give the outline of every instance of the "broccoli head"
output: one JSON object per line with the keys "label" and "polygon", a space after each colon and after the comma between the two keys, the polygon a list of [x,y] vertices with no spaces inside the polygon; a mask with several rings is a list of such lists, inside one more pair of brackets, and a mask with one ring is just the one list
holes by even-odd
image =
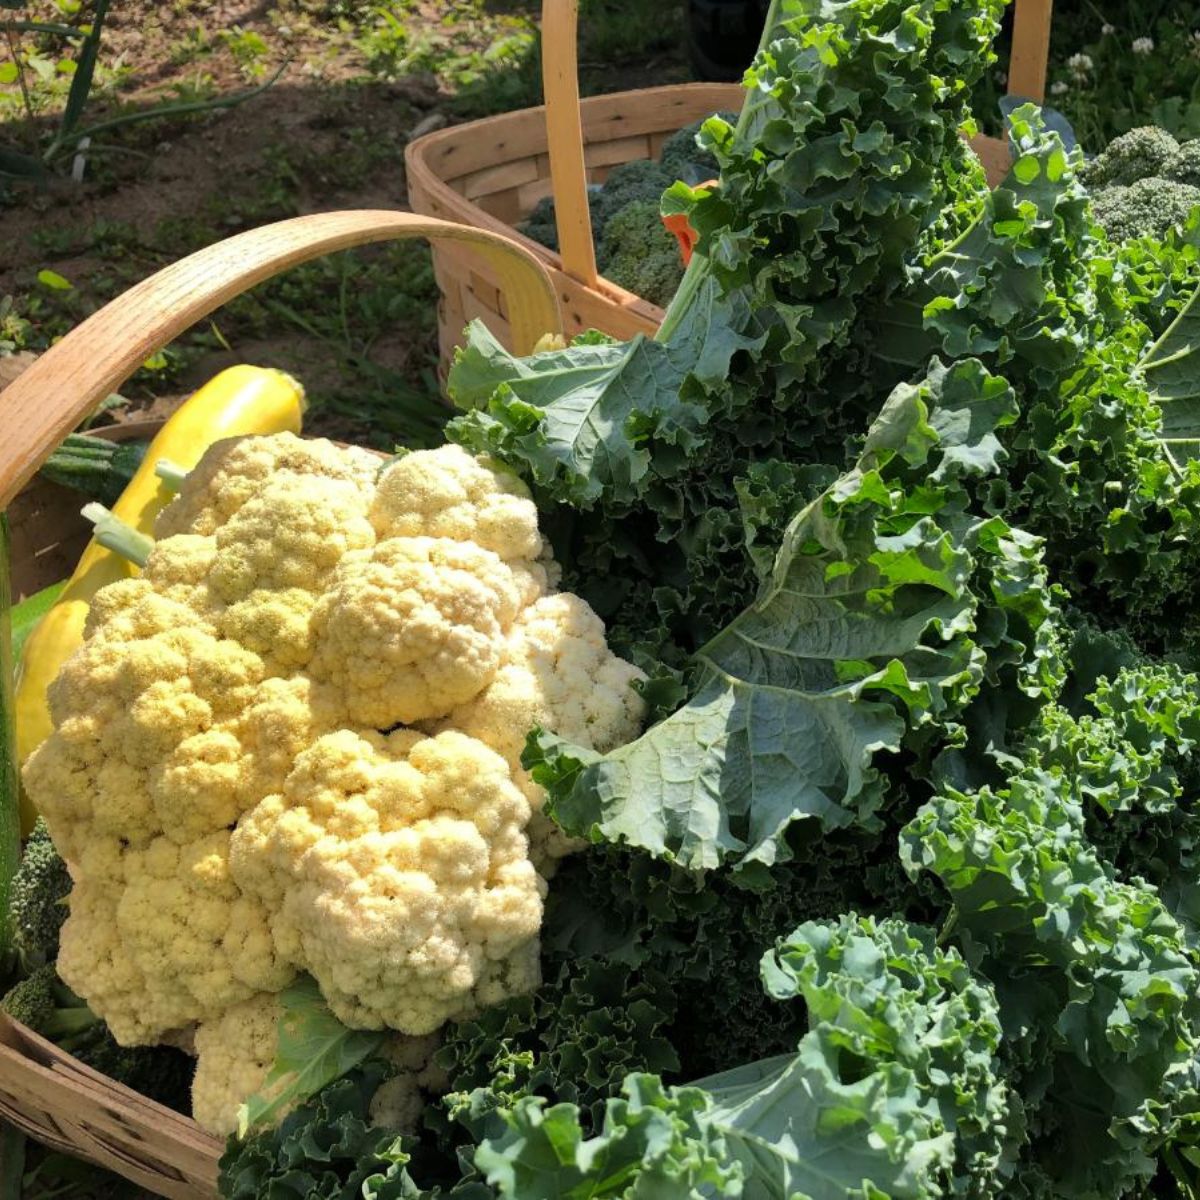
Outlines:
{"label": "broccoli head", "polygon": [[9,1016],[40,1035],[68,1049],[79,1039],[89,1037],[98,1020],[85,1003],[59,980],[52,964],[45,964],[12,987],[0,1000],[0,1008]]}
{"label": "broccoli head", "polygon": [[610,280],[661,307],[667,306],[678,288],[685,271],[676,239],[663,226],[657,201],[640,201],[628,205],[610,219],[604,229],[598,260],[599,269]]}
{"label": "broccoli head", "polygon": [[1177,154],[1168,164],[1164,172],[1165,177],[1174,181],[1194,186],[1200,186],[1200,138],[1181,145]]}
{"label": "broccoli head", "polygon": [[648,160],[636,160],[617,166],[610,172],[592,205],[592,219],[598,245],[603,240],[610,219],[632,204],[643,202],[653,203],[656,213],[660,207],[662,194],[675,180],[659,164]]}
{"label": "broccoli head", "polygon": [[177,1049],[163,1046],[124,1047],[118,1044],[105,1024],[59,979],[52,964],[44,964],[14,986],[0,1000],[0,1011],[51,1041],[94,1070],[158,1102],[184,1113],[189,1112],[191,1079],[195,1068],[191,1058]]}
{"label": "broccoli head", "polygon": [[1153,126],[1145,126],[1133,130],[1113,140],[1103,152],[1084,166],[1080,173],[1084,184],[1093,190],[1111,186],[1127,186],[1151,177],[1163,177],[1181,148],[1173,136],[1164,130]]}
{"label": "broccoli head", "polygon": [[[660,159],[661,165],[672,181],[681,180],[693,186],[713,178],[719,174],[719,166],[714,155],[697,144],[697,136],[707,117],[678,131],[664,143]],[[716,114],[731,123],[736,122],[738,115],[729,111]]]}
{"label": "broccoli head", "polygon": [[1094,218],[1112,241],[1122,243],[1144,237],[1163,242],[1170,230],[1185,222],[1194,207],[1200,203],[1200,140],[1181,145],[1166,131],[1148,125],[1116,138],[1103,153],[1083,166],[1079,175],[1092,194]]}
{"label": "broccoli head", "polygon": [[1094,199],[1094,217],[1111,239],[1118,242],[1149,236],[1160,240],[1166,237],[1169,231],[1186,220],[1194,207],[1200,205],[1200,188],[1160,178],[1141,179],[1128,186],[1114,186],[1101,191]]}
{"label": "broccoli head", "polygon": [[557,251],[559,246],[556,222],[555,206],[553,196],[546,196],[538,202],[524,221],[518,224],[517,228],[521,233],[549,249]]}
{"label": "broccoli head", "polygon": [[14,942],[23,970],[28,973],[45,964],[54,962],[58,954],[59,933],[68,913],[65,901],[73,885],[66,866],[53,844],[43,821],[39,819],[25,846],[21,862],[12,882],[9,909]]}

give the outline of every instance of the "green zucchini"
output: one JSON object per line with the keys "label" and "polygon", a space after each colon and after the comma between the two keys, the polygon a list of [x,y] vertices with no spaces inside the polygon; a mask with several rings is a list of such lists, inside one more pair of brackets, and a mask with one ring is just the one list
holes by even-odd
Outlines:
{"label": "green zucchini", "polygon": [[85,434],[70,434],[43,465],[39,472],[44,478],[73,489],[107,506],[115,503],[143,461],[149,442],[142,440],[114,441]]}

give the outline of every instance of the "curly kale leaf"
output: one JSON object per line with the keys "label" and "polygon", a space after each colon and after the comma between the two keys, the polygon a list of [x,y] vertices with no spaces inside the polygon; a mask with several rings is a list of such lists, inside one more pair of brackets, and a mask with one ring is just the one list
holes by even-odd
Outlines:
{"label": "curly kale leaf", "polygon": [[525,761],[549,792],[551,812],[570,833],[639,847],[691,869],[787,860],[785,833],[794,822],[815,817],[825,829],[875,825],[883,784],[873,760],[880,751],[922,744],[927,726],[943,739],[986,675],[1017,663],[1020,688],[1038,689],[1040,638],[1053,610],[1035,543],[996,519],[972,517],[963,480],[994,471],[1001,452],[996,431],[1015,417],[1013,396],[1003,383],[969,361],[947,369],[935,363],[921,385],[897,388],[871,428],[860,463],[797,516],[787,531],[772,575],[758,600],[697,654],[697,688],[689,702],[638,740],[605,756],[581,750],[545,734],[532,740]]}
{"label": "curly kale leaf", "polygon": [[[556,550],[569,569],[566,584],[589,600],[606,621],[617,647],[677,665],[730,621],[753,597],[754,565],[738,515],[742,484],[761,463],[844,462],[844,441],[860,436],[884,389],[870,377],[868,346],[855,327],[860,309],[888,298],[904,283],[904,259],[958,202],[969,86],[985,67],[1002,4],[927,0],[901,5],[865,0],[781,0],[774,7],[750,81],[751,95],[735,128],[717,117],[706,122],[701,140],[721,165],[721,189],[708,195],[678,184],[669,203],[688,213],[702,240],[657,339],[613,347],[580,346],[518,362],[502,354],[476,326],[450,377],[450,393],[467,412],[451,424],[450,437],[503,460],[530,480],[543,513],[565,504],[579,510],[560,519]],[[761,530],[760,545],[774,546],[795,509],[788,494],[775,503],[761,495],[755,511],[778,513],[775,527]]]}
{"label": "curly kale leaf", "polygon": [[[1046,540],[1046,561],[1077,602],[1109,623],[1129,623],[1146,642],[1163,645],[1191,625],[1186,615],[1197,571],[1196,526],[1200,503],[1200,468],[1187,461],[1193,441],[1200,445],[1200,421],[1193,416],[1194,369],[1180,339],[1163,335],[1170,353],[1145,352],[1153,336],[1135,317],[1125,278],[1140,286],[1093,225],[1087,194],[1057,135],[1045,129],[1035,109],[1023,108],[1012,116],[1015,161],[1009,179],[983,199],[976,223],[959,240],[934,251],[914,272],[914,281],[903,300],[876,316],[879,355],[902,371],[916,366],[930,350],[948,356],[977,355],[1014,385],[1020,400],[1020,416],[1003,437],[1011,455],[1006,478],[985,497],[992,510]],[[1191,308],[1184,307],[1175,326],[1185,338]]]}
{"label": "curly kale leaf", "polygon": [[781,942],[764,963],[765,985],[777,1001],[805,1000],[812,1022],[795,1052],[743,1065],[684,1087],[664,1087],[655,1076],[633,1075],[624,1082],[624,1097],[608,1101],[600,1131],[588,1139],[575,1106],[526,1097],[498,1114],[502,1125],[480,1145],[474,1164],[506,1199],[531,1200],[549,1195],[603,1197],[709,1194],[769,1198],[804,1196],[814,1200],[839,1200],[851,1194],[915,1199],[963,1193],[990,1194],[989,1171],[997,1161],[1006,1093],[995,1071],[1000,1030],[994,997],[955,954],[935,948],[932,933],[897,922],[846,917],[836,924],[804,924]]}
{"label": "curly kale leaf", "polygon": [[1118,1195],[1147,1181],[1155,1171],[1154,1155],[1179,1129],[1198,1104],[1196,1057],[1200,1047],[1200,971],[1185,934],[1154,888],[1140,879],[1122,880],[1088,843],[1083,812],[1069,776],[1026,765],[1000,790],[944,791],[921,810],[902,836],[902,854],[911,871],[928,870],[937,876],[953,898],[953,924],[999,996],[1011,1075],[1022,1099],[1029,1144],[1024,1160],[1037,1165],[1062,1196]]}

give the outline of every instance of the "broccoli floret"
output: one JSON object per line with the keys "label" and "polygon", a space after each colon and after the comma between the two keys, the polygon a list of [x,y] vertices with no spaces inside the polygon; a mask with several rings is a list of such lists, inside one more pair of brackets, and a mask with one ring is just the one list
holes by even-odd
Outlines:
{"label": "broccoli floret", "polygon": [[37,1033],[69,1049],[73,1042],[90,1036],[98,1020],[88,1007],[59,980],[52,964],[45,964],[12,987],[0,1001],[0,1007],[11,1017]]}
{"label": "broccoli floret", "polygon": [[191,1111],[190,1095],[196,1060],[177,1049],[165,1046],[122,1047],[105,1027],[102,1035],[76,1056],[94,1070],[161,1104],[186,1115]]}
{"label": "broccoli floret", "polygon": [[71,889],[72,882],[66,866],[53,844],[43,821],[39,819],[25,846],[21,862],[12,882],[9,910],[14,942],[23,970],[28,973],[47,963],[53,963],[57,957],[60,930],[67,916],[65,900]]}
{"label": "broccoli floret", "polygon": [[663,227],[657,202],[639,201],[625,207],[610,219],[605,227],[598,260],[601,271],[610,280],[661,307],[666,307],[681,283],[684,268],[676,239]]}
{"label": "broccoli floret", "polygon": [[1200,186],[1200,138],[1181,145],[1178,152],[1165,169],[1165,177],[1174,181],[1194,186]]}
{"label": "broccoli floret", "polygon": [[[661,165],[672,181],[679,179],[693,186],[713,178],[719,174],[719,166],[714,155],[697,144],[697,135],[706,118],[686,127],[674,134],[664,143],[660,159]],[[736,122],[738,115],[729,111],[716,114],[731,123]]]}
{"label": "broccoli floret", "polygon": [[0,1009],[41,1036],[51,1040],[82,1063],[156,1101],[187,1114],[194,1063],[189,1056],[173,1048],[161,1046],[124,1047],[118,1044],[105,1024],[58,977],[52,964],[43,965],[12,987],[0,1000]]}
{"label": "broccoli floret", "polygon": [[1080,173],[1084,183],[1091,189],[1113,186],[1127,186],[1148,178],[1162,176],[1179,151],[1179,143],[1165,130],[1152,126],[1145,126],[1133,130],[1113,140],[1101,154],[1084,166]]}
{"label": "broccoli floret", "polygon": [[1094,199],[1094,215],[1097,222],[1113,241],[1122,242],[1138,237],[1149,236],[1162,240],[1172,228],[1186,221],[1194,206],[1200,205],[1200,188],[1160,178],[1141,179],[1128,186],[1113,186],[1102,191]]}
{"label": "broccoli floret", "polygon": [[547,196],[537,203],[524,222],[517,225],[518,230],[531,239],[552,250],[558,251],[558,240],[553,196]]}
{"label": "broccoli floret", "polygon": [[592,206],[592,220],[598,245],[602,242],[610,220],[630,205],[642,202],[651,202],[657,212],[660,206],[662,194],[674,180],[660,165],[648,160],[637,160],[614,167],[606,179]]}

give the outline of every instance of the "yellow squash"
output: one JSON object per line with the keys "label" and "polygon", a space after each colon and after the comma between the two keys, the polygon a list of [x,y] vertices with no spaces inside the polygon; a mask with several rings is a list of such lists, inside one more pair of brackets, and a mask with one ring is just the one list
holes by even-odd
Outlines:
{"label": "yellow squash", "polygon": [[[111,510],[117,517],[141,532],[152,536],[155,518],[171,495],[154,472],[156,463],[163,458],[188,471],[214,442],[229,437],[290,431],[300,433],[305,396],[299,383],[283,372],[239,364],[220,373],[194,394],[168,420],[149,447],[141,466]],[[17,671],[15,702],[17,760],[22,763],[52,730],[46,691],[65,661],[82,643],[84,626],[91,598],[104,585],[138,573],[137,568],[119,555],[91,541],[56,604],[43,617],[27,639]],[[21,796],[22,831],[28,835],[37,816],[25,796]]]}

